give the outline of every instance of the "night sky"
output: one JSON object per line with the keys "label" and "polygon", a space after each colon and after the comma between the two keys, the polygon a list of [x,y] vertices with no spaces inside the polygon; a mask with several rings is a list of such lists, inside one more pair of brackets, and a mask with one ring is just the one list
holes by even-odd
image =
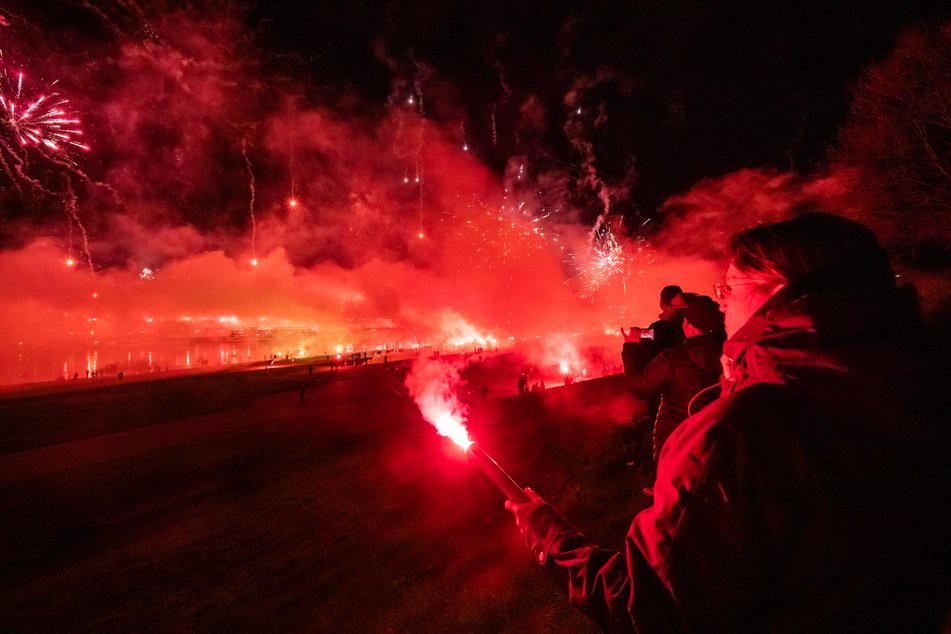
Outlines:
{"label": "night sky", "polygon": [[[726,234],[738,225],[782,217],[798,199],[822,194],[824,155],[849,111],[849,85],[889,52],[902,28],[921,20],[938,23],[951,13],[938,2],[815,2],[798,0],[765,3],[649,2],[486,2],[194,3],[3,2],[0,34],[5,97],[13,102],[20,71],[24,101],[55,91],[81,123],[83,149],[20,146],[9,123],[0,138],[0,268],[19,283],[13,299],[49,311],[76,309],[91,290],[111,284],[125,300],[110,310],[118,321],[149,312],[171,319],[178,313],[226,311],[246,319],[265,301],[272,311],[299,320],[384,316],[415,323],[449,307],[477,329],[518,322],[518,314],[494,315],[484,305],[519,284],[525,306],[594,305],[606,320],[641,302],[645,318],[655,302],[628,296],[642,287],[651,298],[669,271],[707,282]],[[196,280],[230,289],[216,299],[185,288]],[[605,273],[602,257],[615,240],[623,265]],[[706,215],[675,212],[696,199],[706,200]],[[154,275],[149,291],[135,285],[146,268]],[[697,270],[670,258],[700,258]],[[768,200],[752,211],[737,201]],[[256,258],[262,265],[251,279],[247,264]],[[77,263],[67,272],[61,264],[69,256]],[[524,316],[538,328],[537,313]]]}

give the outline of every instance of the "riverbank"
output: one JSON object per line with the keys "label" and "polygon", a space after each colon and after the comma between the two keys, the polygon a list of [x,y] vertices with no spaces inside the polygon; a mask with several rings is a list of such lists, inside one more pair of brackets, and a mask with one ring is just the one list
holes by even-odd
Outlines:
{"label": "riverbank", "polygon": [[[7,631],[119,630],[438,631],[597,631],[533,562],[496,490],[459,450],[424,423],[402,387],[408,362],[318,370],[310,378],[307,364],[273,368],[265,372],[210,372],[190,376],[0,397],[0,629]],[[531,394],[473,402],[468,426],[473,437],[524,485],[531,485],[606,545],[619,547],[630,518],[648,501],[631,495],[649,481],[649,457],[628,422],[643,406],[628,395],[615,375]],[[501,375],[483,374],[508,386],[507,365]]]}

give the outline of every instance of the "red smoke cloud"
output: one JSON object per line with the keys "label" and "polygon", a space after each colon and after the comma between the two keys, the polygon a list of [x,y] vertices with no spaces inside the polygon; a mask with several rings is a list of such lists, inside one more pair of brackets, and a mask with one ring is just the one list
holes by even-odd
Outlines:
{"label": "red smoke cloud", "polygon": [[[644,246],[611,221],[610,205],[626,198],[625,190],[601,180],[595,155],[580,156],[584,169],[574,174],[553,162],[527,170],[525,157],[512,156],[501,180],[462,147],[458,126],[442,126],[424,116],[422,93],[436,81],[432,71],[396,81],[388,102],[372,109],[354,103],[346,93],[315,93],[288,75],[268,75],[270,60],[254,55],[252,40],[238,14],[173,13],[153,22],[156,36],[137,41],[90,42],[89,66],[100,73],[95,103],[98,125],[85,184],[76,191],[79,217],[88,228],[91,267],[62,264],[86,246],[68,238],[62,218],[39,230],[20,219],[20,246],[0,252],[0,275],[11,282],[0,311],[0,347],[10,356],[21,344],[78,345],[203,334],[216,319],[218,335],[238,328],[296,326],[317,329],[314,350],[357,342],[352,330],[382,324],[437,346],[453,341],[517,341],[545,364],[569,359],[580,366],[590,345],[620,351],[619,327],[645,326],[656,318],[658,291],[670,283],[703,293],[720,275],[719,249],[733,229],[757,220],[773,220],[824,194],[829,184],[751,170],[701,184],[663,207],[669,222],[623,274],[606,275],[593,289],[584,269],[593,265],[591,226],[578,219],[599,217],[628,255]],[[539,100],[528,99],[523,107],[526,145],[546,115]],[[597,115],[569,128],[579,151],[586,148],[584,125],[603,125]],[[587,188],[591,209],[571,203]],[[583,82],[566,99],[575,104]]]}

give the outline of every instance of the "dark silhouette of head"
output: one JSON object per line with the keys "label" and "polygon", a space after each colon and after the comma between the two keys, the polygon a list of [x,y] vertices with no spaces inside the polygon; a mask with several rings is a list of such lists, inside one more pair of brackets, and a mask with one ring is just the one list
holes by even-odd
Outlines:
{"label": "dark silhouette of head", "polygon": [[681,287],[674,285],[670,285],[664,287],[661,291],[660,296],[660,300],[663,305],[669,305],[673,299],[675,297],[682,292]]}
{"label": "dark silhouette of head", "polygon": [[766,277],[775,277],[777,282],[782,282],[803,292],[833,292],[896,288],[895,276],[886,252],[870,229],[861,224],[836,215],[816,212],[803,215],[789,220],[766,224],[739,231],[731,239],[728,248],[732,264],[741,271]]}

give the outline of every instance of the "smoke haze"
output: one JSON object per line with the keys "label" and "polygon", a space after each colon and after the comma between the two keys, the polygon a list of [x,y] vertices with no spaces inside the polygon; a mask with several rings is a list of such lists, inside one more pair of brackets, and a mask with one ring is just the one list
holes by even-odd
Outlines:
{"label": "smoke haze", "polygon": [[[69,153],[16,145],[3,129],[0,252],[4,300],[0,309],[0,349],[6,368],[23,347],[86,347],[214,337],[271,328],[315,330],[293,350],[299,354],[392,345],[471,346],[517,344],[541,359],[584,361],[586,348],[600,345],[620,351],[618,329],[656,320],[659,290],[670,283],[705,294],[723,271],[722,246],[734,229],[796,213],[835,189],[833,182],[750,168],[705,181],[670,199],[646,225],[631,192],[653,187],[621,137],[632,119],[621,109],[648,81],[624,68],[599,65],[583,71],[568,63],[592,17],[565,19],[552,59],[560,65],[548,75],[537,70],[551,63],[523,43],[528,71],[511,65],[513,39],[498,38],[482,52],[487,73],[469,78],[464,68],[429,61],[378,25],[329,10],[312,28],[287,29],[290,18],[237,3],[216,3],[215,9],[157,7],[132,2],[117,6],[83,3],[50,9],[18,2],[0,9],[8,25],[0,28],[0,64],[10,77],[23,72],[24,97],[36,98],[55,85],[81,123],[89,150]],[[350,29],[380,32],[363,47],[350,47]],[[434,48],[432,59],[456,59]],[[23,380],[8,372],[1,381]]]}

